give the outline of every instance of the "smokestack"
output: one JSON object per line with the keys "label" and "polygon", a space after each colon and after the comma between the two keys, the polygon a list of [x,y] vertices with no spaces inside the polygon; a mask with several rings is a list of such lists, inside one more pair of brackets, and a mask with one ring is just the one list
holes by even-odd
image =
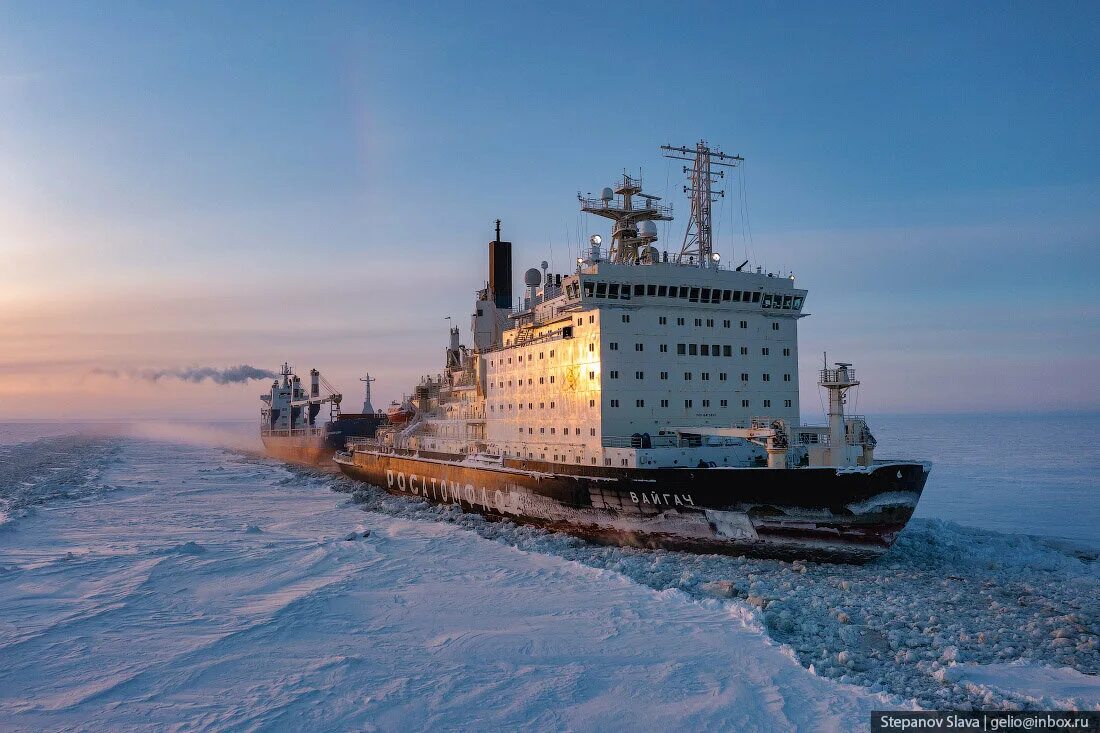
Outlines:
{"label": "smokestack", "polygon": [[319,397],[320,393],[319,384],[319,371],[313,368],[310,373],[311,377],[310,396],[313,398]]}
{"label": "smokestack", "polygon": [[489,243],[489,289],[497,307],[506,310],[511,309],[512,290],[511,242],[500,241],[500,220],[496,221],[496,238]]}

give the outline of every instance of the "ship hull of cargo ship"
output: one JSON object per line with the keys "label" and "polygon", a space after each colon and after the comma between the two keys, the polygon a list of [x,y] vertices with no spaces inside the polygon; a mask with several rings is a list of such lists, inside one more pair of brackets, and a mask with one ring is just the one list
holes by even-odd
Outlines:
{"label": "ship hull of cargo ship", "polygon": [[565,532],[599,543],[720,554],[745,555],[838,562],[865,562],[880,556],[890,547],[911,516],[927,481],[928,467],[916,462],[881,462],[868,467],[839,468],[831,467],[783,469],[753,468],[592,469],[535,461],[505,459],[495,466],[445,455],[387,453],[360,450],[336,454],[335,460],[344,474],[401,496],[459,506],[464,510]]}
{"label": "ship hull of cargo ship", "polygon": [[386,422],[384,416],[371,414],[367,415],[343,415],[336,420],[326,424],[322,430],[309,430],[281,431],[273,430],[261,431],[261,440],[267,454],[271,457],[288,462],[316,467],[333,468],[332,459],[335,452],[343,449],[348,438],[369,438],[374,436],[377,428]]}

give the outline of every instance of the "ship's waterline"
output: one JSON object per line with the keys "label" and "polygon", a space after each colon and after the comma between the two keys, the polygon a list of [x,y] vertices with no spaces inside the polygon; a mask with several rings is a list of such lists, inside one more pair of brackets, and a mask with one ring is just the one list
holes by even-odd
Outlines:
{"label": "ship's waterline", "polygon": [[[779,491],[775,482],[788,472],[765,468],[740,471],[673,470],[682,476],[619,472],[618,477],[573,475],[551,471],[529,471],[510,464],[491,468],[432,458],[359,451],[337,454],[336,460],[344,474],[383,488],[391,494],[459,507],[463,510],[569,532],[598,542],[712,553],[807,557],[822,560],[861,562],[880,556],[892,543],[912,513],[928,474],[921,465],[887,464],[867,472],[843,473],[832,470],[834,498],[827,501],[795,486]],[[845,507],[885,493],[883,487],[906,489],[892,494],[909,498],[882,502],[875,511],[853,512]],[[818,488],[828,485],[819,478],[812,484]]]}

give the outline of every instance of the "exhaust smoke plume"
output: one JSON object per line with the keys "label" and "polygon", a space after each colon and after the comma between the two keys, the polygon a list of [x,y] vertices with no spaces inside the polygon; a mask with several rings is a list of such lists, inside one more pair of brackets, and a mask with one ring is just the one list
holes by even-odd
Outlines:
{"label": "exhaust smoke plume", "polygon": [[111,369],[94,369],[91,373],[115,378],[128,377],[153,382],[169,379],[195,383],[209,381],[221,385],[244,383],[255,380],[273,379],[278,376],[275,372],[246,365],[240,365],[222,369],[211,367],[196,367],[184,368],[131,370],[123,372]]}

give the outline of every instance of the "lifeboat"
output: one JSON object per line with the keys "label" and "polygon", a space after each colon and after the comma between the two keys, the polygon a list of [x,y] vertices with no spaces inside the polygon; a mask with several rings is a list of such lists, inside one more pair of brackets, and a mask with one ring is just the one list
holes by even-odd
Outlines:
{"label": "lifeboat", "polygon": [[387,410],[387,418],[391,425],[402,425],[407,423],[412,417],[415,411],[413,407],[407,402],[400,404],[394,401]]}

